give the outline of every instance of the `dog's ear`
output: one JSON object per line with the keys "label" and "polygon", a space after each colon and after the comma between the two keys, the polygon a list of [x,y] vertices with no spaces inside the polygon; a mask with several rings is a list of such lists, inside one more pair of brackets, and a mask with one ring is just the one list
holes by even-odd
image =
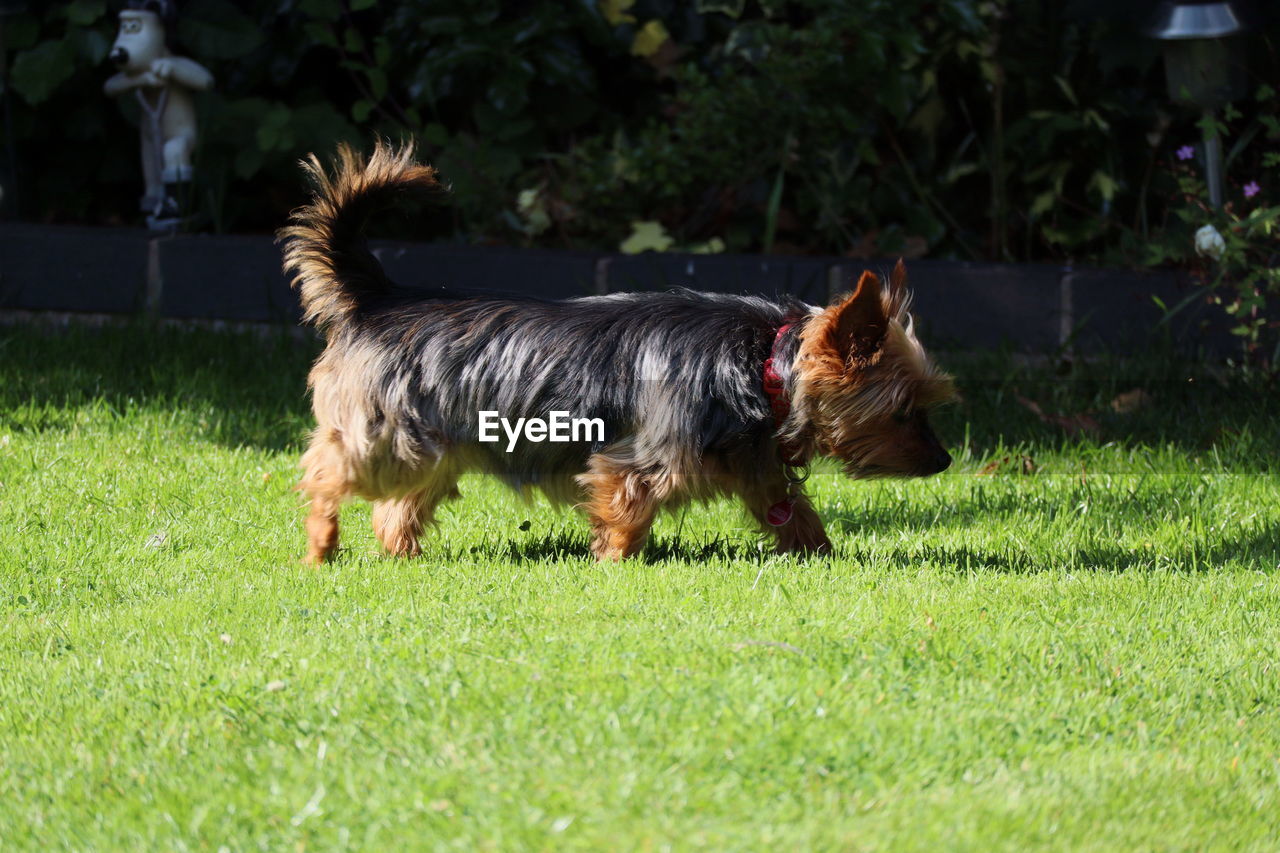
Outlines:
{"label": "dog's ear", "polygon": [[903,260],[899,258],[890,276],[887,291],[886,308],[888,316],[896,316],[904,310],[910,298],[907,288],[907,271]]}
{"label": "dog's ear", "polygon": [[878,350],[885,336],[887,324],[881,297],[881,284],[879,278],[871,271],[864,271],[853,294],[833,309],[837,313],[834,328],[836,347],[845,361],[867,358]]}
{"label": "dog's ear", "polygon": [[893,299],[896,301],[901,299],[905,293],[907,286],[907,271],[903,260],[900,256],[890,276],[890,291]]}

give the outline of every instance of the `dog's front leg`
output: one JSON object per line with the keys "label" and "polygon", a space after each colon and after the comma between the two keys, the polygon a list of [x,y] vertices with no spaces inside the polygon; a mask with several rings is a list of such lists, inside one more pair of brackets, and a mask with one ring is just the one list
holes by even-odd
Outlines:
{"label": "dog's front leg", "polygon": [[806,495],[798,494],[792,499],[792,517],[788,522],[776,527],[769,525],[776,538],[775,549],[777,553],[826,554],[831,552],[832,544],[826,534],[821,520]]}
{"label": "dog's front leg", "polygon": [[763,529],[774,535],[776,553],[822,554],[831,553],[832,545],[824,530],[823,524],[806,494],[798,491],[790,493],[785,485],[777,485],[773,488],[743,495],[747,508]]}

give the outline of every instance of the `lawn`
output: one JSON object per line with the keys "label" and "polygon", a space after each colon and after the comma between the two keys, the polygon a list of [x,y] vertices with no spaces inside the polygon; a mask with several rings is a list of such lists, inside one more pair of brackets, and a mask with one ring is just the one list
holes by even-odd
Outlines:
{"label": "lawn", "polygon": [[313,347],[288,340],[138,327],[54,332],[0,327],[0,836],[6,849],[434,849],[1275,849],[1280,837],[1280,410],[1276,389],[1164,358],[1084,363],[1065,375],[997,355],[950,357],[965,399],[936,420],[957,464],[929,481],[857,483],[820,469],[812,480],[817,503],[837,545],[834,557],[804,561],[768,555],[735,507],[723,503],[661,519],[645,558],[607,566],[589,560],[583,520],[470,478],[415,561],[379,557],[362,503],[345,511],[344,548],[333,565],[306,568],[295,464],[309,422],[303,382]]}

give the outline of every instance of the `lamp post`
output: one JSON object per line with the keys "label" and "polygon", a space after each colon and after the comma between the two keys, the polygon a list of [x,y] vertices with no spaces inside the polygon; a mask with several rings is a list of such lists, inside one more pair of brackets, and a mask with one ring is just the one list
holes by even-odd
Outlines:
{"label": "lamp post", "polygon": [[1242,95],[1245,83],[1244,69],[1237,58],[1239,37],[1248,30],[1238,2],[1206,2],[1194,0],[1165,0],[1158,8],[1146,30],[1147,35],[1163,42],[1166,81],[1170,98],[1174,101],[1200,110],[1203,116],[1206,174],[1211,206],[1221,208],[1223,200],[1223,170],[1221,141],[1215,128],[1214,112],[1217,108]]}

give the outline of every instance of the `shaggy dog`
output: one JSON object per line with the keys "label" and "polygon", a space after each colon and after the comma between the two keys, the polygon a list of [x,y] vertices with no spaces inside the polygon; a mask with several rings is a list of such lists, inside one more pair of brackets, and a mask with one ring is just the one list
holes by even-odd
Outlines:
{"label": "shaggy dog", "polygon": [[[331,174],[313,157],[303,165],[316,186],[313,199],[281,233],[286,270],[293,271],[307,322],[323,330],[328,344],[309,375],[317,426],[303,459],[301,488],[310,498],[308,561],[326,561],[338,547],[338,506],[353,495],[374,501],[373,525],[390,554],[420,554],[419,537],[465,471],[480,471],[583,508],[592,525],[592,551],[601,561],[629,557],[642,548],[658,509],[721,495],[736,496],[775,539],[778,552],[824,552],[832,547],[803,488],[803,467],[816,455],[834,457],[853,477],[926,476],[945,470],[951,459],[928,424],[927,410],[953,396],[949,379],[936,369],[914,334],[901,261],[886,282],[865,271],[851,294],[822,309],[791,300],[692,292],[626,293],[551,301],[528,297],[411,291],[396,287],[364,244],[363,229],[368,215],[409,193],[438,193],[435,171],[414,161],[411,149],[379,145],[368,161],[344,147]],[[601,426],[589,439],[549,442],[526,430],[524,441],[482,441],[484,412],[518,422],[563,412]]]}

